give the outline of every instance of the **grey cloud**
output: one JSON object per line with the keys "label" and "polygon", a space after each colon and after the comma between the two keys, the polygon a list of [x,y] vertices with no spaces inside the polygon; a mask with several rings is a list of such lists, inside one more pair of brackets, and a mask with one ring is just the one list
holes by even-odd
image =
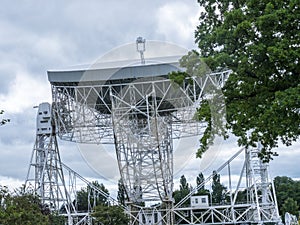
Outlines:
{"label": "grey cloud", "polygon": [[[155,40],[175,42],[179,40],[178,34],[170,33],[166,35],[167,31],[161,31],[165,26],[158,27],[158,20],[165,15],[160,15],[158,9],[164,5],[176,2],[184,2],[171,0],[165,1],[158,0],[150,1],[127,0],[123,1],[99,1],[93,0],[85,2],[79,0],[71,1],[61,1],[57,0],[51,1],[19,1],[18,4],[9,0],[1,1],[0,16],[0,95],[7,95],[17,73],[23,72],[29,75],[42,84],[48,84],[46,70],[53,69],[79,64],[91,63],[104,54],[117,46],[133,42],[137,36],[142,36],[149,40]],[[0,175],[24,179],[27,171],[30,155],[33,147],[35,136],[35,127],[36,111],[26,106],[20,114],[7,114],[13,121],[9,124],[0,128]],[[87,177],[102,177],[87,165],[76,147],[73,143],[64,143],[59,141],[63,161],[76,171]],[[299,170],[296,164],[295,156],[299,155],[299,151],[274,161],[276,174],[282,174],[279,169],[286,168],[286,175],[299,177]],[[197,175],[200,171],[199,161],[197,160],[182,170],[182,174],[189,176]],[[223,150],[235,145],[233,140],[217,153],[224,158]],[[177,152],[178,159],[176,159],[178,163],[182,162],[182,152]],[[218,160],[212,160],[211,167],[218,168]],[[190,42],[187,47],[193,46],[194,41],[192,32]],[[168,31],[177,32],[176,26]],[[39,100],[44,101],[44,96],[40,96]],[[175,25],[170,23],[165,25],[171,27]],[[110,172],[106,164],[104,170]],[[198,8],[196,1],[191,3]],[[181,170],[175,175],[180,177]],[[40,102],[32,102],[32,106],[37,104]],[[288,165],[284,163],[294,161]],[[174,38],[169,41],[165,38]],[[35,86],[31,90],[35,92]],[[177,43],[183,45],[187,43]]]}
{"label": "grey cloud", "polygon": [[2,143],[0,153],[1,154],[0,161],[0,176],[6,176],[11,177],[22,180],[25,180],[26,175],[28,166],[29,166],[29,161],[32,149],[33,144],[26,144],[28,145],[23,144],[17,145],[18,144],[10,145],[3,145]]}
{"label": "grey cloud", "polygon": [[15,79],[16,75],[12,68],[4,67],[3,68],[0,64],[0,95],[4,95],[8,94],[9,88],[9,86],[13,84],[13,80]]}
{"label": "grey cloud", "polygon": [[[11,114],[8,112],[3,115],[3,117],[8,118],[12,120],[4,126],[0,126],[0,144],[4,145],[13,146],[23,145],[23,144],[27,145],[32,143],[32,145],[35,138],[35,128],[36,116],[36,112],[37,111],[32,108],[25,111],[24,112],[15,114]],[[18,104],[17,102],[14,104]]]}

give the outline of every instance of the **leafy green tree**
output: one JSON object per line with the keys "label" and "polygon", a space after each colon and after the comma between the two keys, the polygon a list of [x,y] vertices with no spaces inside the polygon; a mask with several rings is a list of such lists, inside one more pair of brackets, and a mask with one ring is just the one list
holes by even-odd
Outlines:
{"label": "leafy green tree", "polygon": [[283,214],[283,212],[281,210],[284,202],[289,196],[293,198],[294,187],[295,183],[291,178],[285,176],[281,177],[277,176],[274,180],[274,184],[277,198],[277,200],[279,208],[281,214]]}
{"label": "leafy green tree", "polygon": [[[247,197],[248,193],[246,188],[245,190],[239,190],[237,194],[236,202],[239,203],[247,203],[248,199]],[[234,196],[234,195],[235,194],[231,195]]]}
{"label": "leafy green tree", "polygon": [[[226,131],[225,120],[225,103],[223,94],[221,89],[217,87],[211,79],[204,80],[199,83],[205,83],[204,89],[201,92],[201,96],[196,96],[197,98],[201,97],[201,107],[198,108],[196,113],[195,118],[200,121],[206,123],[206,128],[200,140],[200,147],[197,152],[197,157],[201,158],[202,155],[208,148],[213,142],[216,136],[222,136],[226,138],[228,136]],[[211,71],[200,57],[196,51],[190,51],[187,55],[182,57],[180,60],[180,66],[186,68],[186,71],[182,72],[173,72],[169,74],[169,78],[174,82],[181,86],[185,86],[191,82],[191,77],[204,78],[206,74],[211,73]],[[193,99],[195,96],[189,96]],[[201,90],[197,90],[198,92]]]}
{"label": "leafy green tree", "polygon": [[204,181],[205,181],[203,173],[201,173],[203,172],[199,173],[196,179],[196,183],[198,187],[199,185],[203,184],[200,188],[199,190],[204,190],[205,188]]}
{"label": "leafy green tree", "polygon": [[171,80],[179,85],[182,85],[185,81],[185,80],[187,77],[187,73],[184,72],[174,71],[170,73],[169,76],[169,77]]}
{"label": "leafy green tree", "polygon": [[292,198],[288,197],[285,201],[282,207],[284,213],[288,212],[289,213],[298,217],[299,215],[299,206],[298,206],[296,201]]}
{"label": "leafy green tree", "polygon": [[[272,149],[278,146],[279,141],[289,146],[299,138],[300,132],[300,92],[299,59],[300,53],[299,40],[300,9],[298,0],[277,1],[273,0],[244,0],[240,1],[226,0],[222,1],[214,0],[197,0],[202,9],[195,35],[197,45],[198,44],[200,56],[213,71],[222,68],[229,68],[233,71],[226,83],[224,89],[226,108],[227,129],[237,136],[239,145],[246,146],[254,146],[260,141],[263,147],[262,154],[265,160],[270,160],[276,153]],[[211,144],[208,142],[203,144]]]}
{"label": "leafy green tree", "polygon": [[189,82],[191,77],[196,75],[198,77],[202,77],[204,76],[211,71],[210,69],[203,60],[199,58],[199,54],[195,51],[189,51],[187,55],[183,56],[180,60],[180,66],[186,68],[186,71],[183,72],[179,71],[174,71],[169,74],[169,79],[181,86]]}
{"label": "leafy green tree", "polygon": [[[107,205],[108,203],[108,199],[104,196],[98,192],[95,198],[89,197],[93,195],[93,191],[88,185],[86,188],[82,188],[81,190],[77,192],[77,203],[78,211],[88,211],[89,207],[88,202],[90,202],[90,205],[91,207],[96,206],[101,204],[103,205]],[[109,195],[109,192],[102,183],[100,185],[97,181],[93,181],[92,184],[97,187],[101,190]]]}
{"label": "leafy green tree", "polygon": [[123,183],[121,179],[118,182],[118,191],[117,200],[118,200],[120,204],[125,205],[125,201],[128,200],[125,188]]}
{"label": "leafy green tree", "polygon": [[7,225],[37,225],[35,224],[44,225],[49,225],[49,216],[43,213],[41,207],[40,200],[35,196],[29,193],[19,192],[15,195],[10,194],[6,187],[1,187],[0,194],[1,201],[0,210],[0,224]]}
{"label": "leafy green tree", "polygon": [[205,179],[203,174],[202,172],[200,173],[199,174],[196,179],[196,185],[198,186],[202,184],[204,185],[201,186],[196,194],[197,195],[208,195],[208,197],[210,193],[209,190],[205,189],[205,184],[203,184],[205,181]]}
{"label": "leafy green tree", "polygon": [[66,223],[66,218],[63,216],[59,215],[55,213],[51,213],[49,216],[49,225],[65,225]]}
{"label": "leafy green tree", "polygon": [[[190,193],[190,187],[184,175],[182,175],[180,179],[180,183],[179,190],[175,190],[173,193],[173,197],[175,202],[175,204],[179,202],[186,196]],[[184,206],[189,204],[189,201],[187,201],[182,205]]]}
{"label": "leafy green tree", "polygon": [[225,192],[226,192],[226,188],[225,186],[221,184],[220,178],[220,174],[219,174],[215,171],[213,171],[212,190],[211,196],[212,200],[212,204],[213,203],[219,204],[224,202],[226,197]]}
{"label": "leafy green tree", "polygon": [[[296,181],[289,177],[283,176],[278,176],[274,178],[274,183],[276,194],[278,204],[279,212],[282,215],[286,214],[285,213],[284,205],[288,198],[294,199],[299,207],[300,203],[300,181]],[[289,202],[290,204],[290,199]]]}
{"label": "leafy green tree", "polygon": [[97,205],[92,215],[95,219],[96,224],[103,225],[126,225],[129,223],[129,219],[127,215],[125,213],[123,209],[118,206],[113,206],[101,205]]}
{"label": "leafy green tree", "polygon": [[189,184],[188,184],[186,179],[184,175],[182,175],[180,179],[180,190],[189,190]]}

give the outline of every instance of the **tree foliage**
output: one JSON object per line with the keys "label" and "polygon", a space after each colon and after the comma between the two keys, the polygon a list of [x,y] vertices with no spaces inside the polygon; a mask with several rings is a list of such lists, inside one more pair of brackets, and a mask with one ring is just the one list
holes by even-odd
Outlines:
{"label": "tree foliage", "polygon": [[[180,179],[180,183],[179,190],[175,190],[173,193],[173,197],[175,202],[175,204],[179,202],[186,196],[190,193],[190,187],[184,175],[182,175]],[[188,200],[187,202],[183,203],[183,205],[187,205],[189,204]]]}
{"label": "tree foliage", "polygon": [[[108,203],[108,199],[104,196],[99,193],[100,194],[97,194],[95,198],[91,198],[90,196],[92,196],[92,189],[88,186],[85,188],[83,188],[79,191],[77,191],[77,203],[78,211],[88,211],[90,208],[90,211],[93,207],[101,204],[102,205],[107,205]],[[93,181],[92,184],[101,190],[109,195],[109,192],[102,183],[100,185],[97,181]],[[87,204],[90,203],[90,206]],[[89,199],[90,197],[90,201]]]}
{"label": "tree foliage", "polygon": [[189,185],[184,175],[182,175],[180,179],[180,187],[179,185],[180,190],[189,190]]}
{"label": "tree foliage", "polygon": [[[197,157],[201,158],[203,153],[207,150],[210,145],[212,145],[216,136],[222,136],[226,139],[228,137],[227,132],[225,128],[225,117],[224,107],[225,109],[223,94],[218,90],[214,88],[210,88],[210,89],[207,93],[209,97],[202,96],[204,97],[201,103],[201,107],[197,109],[197,119],[202,122],[206,123],[206,128],[200,140],[200,146],[196,154]],[[213,93],[210,92],[213,91]]]}
{"label": "tree foliage", "polygon": [[197,193],[195,194],[198,195],[208,195],[208,197],[210,193],[208,189],[205,189],[205,179],[203,174],[201,171],[201,174],[200,172],[196,178],[196,184],[197,186],[202,185],[199,189]]}
{"label": "tree foliage", "polygon": [[299,216],[296,214],[294,214],[295,210],[299,211],[300,199],[300,181],[296,181],[288,177],[284,176],[278,176],[274,178],[274,183],[276,194],[278,205],[280,215],[284,215],[286,211],[287,212]]}
{"label": "tree foliage", "polygon": [[[200,140],[200,146],[197,152],[197,157],[201,158],[202,155],[208,148],[213,142],[216,136],[220,136],[227,137],[225,126],[225,110],[224,112],[225,106],[224,97],[222,92],[220,88],[216,87],[215,83],[210,79],[205,79],[208,77],[206,75],[212,72],[205,62],[199,55],[199,54],[196,50],[191,51],[180,59],[180,66],[186,69],[184,72],[180,71],[174,71],[169,74],[169,79],[180,86],[186,87],[188,85],[192,84],[192,78],[196,78],[198,83],[205,84],[201,89],[201,90],[196,87],[195,91],[199,94],[199,96],[195,95],[197,99],[202,98],[201,107],[198,108],[195,117],[197,120],[202,122],[206,124],[206,128]],[[192,100],[196,100],[194,96],[190,96]]]}
{"label": "tree foliage", "polygon": [[229,68],[233,71],[225,85],[224,90],[226,109],[227,128],[237,136],[239,145],[247,146],[254,146],[260,141],[263,147],[262,154],[267,161],[276,153],[272,149],[278,146],[279,140],[287,146],[298,140],[300,133],[300,94],[299,57],[300,53],[299,42],[299,31],[300,17],[299,0],[278,1],[274,0],[247,0],[237,1],[227,0],[223,1],[213,0],[197,0],[203,9],[201,13],[195,35],[197,43],[199,47],[200,55],[212,70],[216,70],[220,68]]}
{"label": "tree foliage", "polygon": [[184,84],[189,82],[191,77],[193,76],[202,77],[206,75],[207,73],[211,72],[210,68],[208,67],[204,61],[199,58],[199,56],[198,52],[193,50],[194,51],[189,51],[188,54],[182,57],[179,62],[181,67],[183,67],[187,69],[184,71],[174,71],[169,74],[169,79],[181,86]]}
{"label": "tree foliage", "polygon": [[[10,119],[4,118],[3,117],[0,121],[0,126],[4,125],[9,122],[10,122]],[[4,114],[4,110],[0,110],[0,115]]]}
{"label": "tree foliage", "polygon": [[43,225],[50,225],[49,219],[49,215],[44,212],[40,203],[39,199],[35,196],[29,193],[26,193],[22,191],[19,191],[13,195],[8,190],[6,187],[0,187],[0,224],[7,225],[34,225],[38,224]]}
{"label": "tree foliage", "polygon": [[204,186],[205,179],[203,174],[201,171],[201,174],[200,172],[196,178],[196,182],[197,186],[198,186],[202,184],[203,184],[200,188],[199,190],[204,190],[205,188],[205,184]]}
{"label": "tree foliage", "polygon": [[213,171],[212,186],[212,194],[211,192],[212,203],[216,203],[218,204],[222,203],[225,199],[226,195],[225,196],[226,188],[223,184],[221,184],[220,178],[220,174],[219,174],[215,171]]}
{"label": "tree foliage", "polygon": [[93,214],[91,215],[95,218],[95,222],[100,225],[127,225],[129,221],[129,219],[127,215],[125,213],[123,209],[118,206],[113,206],[101,205],[97,205],[95,209]]}
{"label": "tree foliage", "polygon": [[66,218],[64,216],[60,215],[59,215],[56,213],[53,213],[49,214],[49,225],[65,225],[66,223]]}
{"label": "tree foliage", "polygon": [[285,201],[283,205],[282,204],[282,209],[285,214],[287,212],[298,217],[299,215],[299,210],[298,212],[299,207],[297,203],[297,201],[296,201],[292,198],[288,197]]}
{"label": "tree foliage", "polygon": [[118,182],[118,189],[117,200],[118,200],[120,204],[125,205],[126,200],[128,200],[128,198],[126,192],[125,187],[122,181],[122,180],[121,178]]}

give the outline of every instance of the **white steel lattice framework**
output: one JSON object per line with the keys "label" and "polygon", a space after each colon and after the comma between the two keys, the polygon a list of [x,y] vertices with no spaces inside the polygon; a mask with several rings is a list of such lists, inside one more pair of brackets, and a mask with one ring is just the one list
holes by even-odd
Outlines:
{"label": "white steel lattice framework", "polygon": [[[202,183],[190,192],[191,193],[174,206],[173,210],[176,220],[175,224],[259,224],[282,224],[279,214],[274,186],[273,182],[268,171],[268,163],[262,161],[259,157],[260,148],[254,148],[252,149],[241,149],[222,165],[210,176]],[[199,189],[204,187],[209,188],[212,182],[214,175],[223,171],[228,173],[222,175],[227,178],[221,183],[227,184],[227,193],[223,193],[224,199],[222,203],[216,203],[210,202],[204,206],[194,206],[190,204],[191,197],[196,194]],[[241,161],[241,155],[244,157],[244,161],[242,165],[238,182],[233,186],[231,171],[232,166],[236,160]],[[186,206],[187,201],[189,206]]]}
{"label": "white steel lattice framework", "polygon": [[[58,211],[63,207],[69,216],[71,212],[74,208],[72,204],[68,204],[72,202],[67,191],[61,161],[60,154],[58,148],[54,125],[52,118],[52,114],[50,103],[43,103],[38,106],[36,138],[31,158],[25,185],[27,190],[32,190],[40,198],[42,206],[52,211]],[[71,222],[71,216],[67,219]]]}
{"label": "white steel lattice framework", "polygon": [[[55,130],[55,126],[52,115],[51,105],[48,103],[41,103],[38,108],[37,119],[36,141],[33,149],[25,185],[26,190],[32,192],[40,198],[43,209],[58,213],[66,217],[69,225],[93,225],[91,214],[96,205],[96,199],[102,195],[101,199],[105,198],[110,205],[114,205],[118,204],[116,200],[112,198],[105,192],[62,163],[60,156]],[[77,191],[86,186],[87,195],[86,202],[81,202],[81,204],[86,204],[87,208],[83,211],[78,211],[78,206]]]}
{"label": "white steel lattice framework", "polygon": [[[27,183],[34,182],[34,190],[38,192],[44,202],[57,211],[61,205],[66,206],[66,213],[69,218],[69,224],[73,224],[75,218],[79,218],[74,224],[92,224],[88,212],[81,216],[72,202],[76,197],[75,177],[85,180],[69,168],[61,163],[56,138],[56,133],[61,139],[81,143],[114,144],[118,161],[119,170],[128,199],[128,206],[131,218],[130,225],[165,224],[222,224],[278,222],[278,213],[276,199],[271,191],[267,173],[267,166],[260,161],[258,157],[259,150],[246,151],[245,161],[236,190],[232,192],[230,169],[231,162],[236,156],[234,156],[218,170],[228,167],[229,174],[230,204],[215,205],[211,204],[206,207],[183,207],[183,203],[189,200],[199,187],[194,190],[185,198],[174,206],[172,198],[173,188],[173,139],[196,135],[202,132],[203,125],[196,120],[195,113],[204,95],[213,96],[217,95],[231,71],[223,71],[215,73],[208,72],[205,66],[199,70],[204,73],[200,76],[188,76],[180,86],[169,79],[168,73],[176,71],[184,71],[180,68],[177,55],[175,60],[168,63],[158,62],[147,63],[142,59],[142,64],[130,64],[126,66],[112,67],[95,66],[85,69],[61,71],[48,71],[48,77],[52,87],[53,106],[48,111],[49,116],[44,116],[38,123],[37,138],[30,166],[35,171],[33,180],[28,174]],[[246,176],[247,201],[242,204],[236,202],[243,174]],[[63,167],[69,174],[69,188],[64,179]],[[154,207],[145,207],[144,203],[156,204],[159,200],[160,204]],[[219,103],[223,104],[222,98],[211,98]],[[99,191],[89,184],[94,193]],[[41,110],[38,115],[42,115],[45,110]]]}
{"label": "white steel lattice framework", "polygon": [[114,143],[116,150],[120,173],[130,202],[137,203],[148,201],[157,201],[168,202],[172,201],[173,179],[173,152],[172,139],[199,134],[203,126],[193,118],[205,87],[222,85],[230,71],[220,72],[220,73],[205,75],[201,77],[190,77],[189,81],[180,86],[170,81],[166,76],[122,80],[88,84],[84,82],[75,85],[63,83],[52,83],[53,103],[54,114],[57,122],[58,134],[62,139],[85,143]]}
{"label": "white steel lattice framework", "polygon": [[[210,184],[214,174],[210,176],[179,203],[174,206],[165,204],[165,208],[132,207],[129,211],[131,217],[131,224],[138,224],[142,225],[147,224],[146,220],[154,221],[158,224],[234,224],[242,223],[261,224],[267,223],[270,224],[280,224],[281,220],[278,211],[274,186],[268,171],[268,164],[262,161],[259,157],[260,148],[252,149],[241,149],[226,162],[217,169],[216,174],[227,170],[227,177],[228,181],[223,181],[227,186],[226,200],[221,204],[210,203],[205,206],[197,206],[189,204],[192,197],[202,186]],[[53,123],[51,123],[50,104],[46,103],[42,103],[39,107],[37,121],[37,137],[26,182],[26,187],[31,188],[39,195],[43,205],[68,217],[68,225],[89,225],[93,224],[91,213],[96,203],[90,199],[96,199],[98,195],[104,196],[111,204],[118,204],[117,201],[85,179],[61,162],[56,137],[53,131]],[[76,204],[77,186],[77,182],[82,182],[88,185],[88,209],[84,212],[78,212]],[[232,183],[231,168],[235,161],[243,152],[245,153],[239,179],[235,187]],[[30,171],[35,173],[30,177]],[[239,200],[241,193],[243,198]],[[128,211],[125,207],[124,211]],[[188,207],[185,203],[188,202]]]}

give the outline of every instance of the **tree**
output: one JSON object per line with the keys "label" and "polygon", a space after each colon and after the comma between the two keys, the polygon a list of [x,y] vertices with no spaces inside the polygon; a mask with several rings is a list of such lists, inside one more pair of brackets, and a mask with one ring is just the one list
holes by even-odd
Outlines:
{"label": "tree", "polygon": [[[10,119],[4,118],[3,117],[0,121],[0,126],[4,125],[8,122],[10,122]],[[4,110],[0,110],[0,115],[4,114]]]}
{"label": "tree", "polygon": [[12,193],[8,190],[8,188],[0,185],[0,225],[12,225],[10,224],[18,225],[34,225],[38,224],[45,225],[64,225],[66,221],[64,217],[59,215],[55,212],[51,212],[48,206],[42,204],[39,198],[31,193],[25,191],[24,187],[17,189]]}
{"label": "tree", "polygon": [[[244,203],[248,202],[248,196],[247,198],[248,194],[248,190],[246,189],[242,190],[238,190],[236,199],[236,203],[244,204]],[[235,193],[233,193],[232,195],[233,197]]]}
{"label": "tree", "polygon": [[282,208],[284,213],[288,212],[289,213],[296,216],[298,219],[299,213],[299,208],[296,201],[292,198],[288,197],[285,201]]}
{"label": "tree", "polygon": [[118,182],[118,193],[117,198],[120,204],[125,205],[125,201],[129,199],[128,198],[126,192],[125,187],[122,181],[122,180],[121,178]]}
{"label": "tree", "polygon": [[196,179],[196,185],[198,186],[202,184],[203,184],[199,189],[196,195],[208,195],[208,197],[210,193],[209,190],[205,189],[205,183],[204,185],[205,179],[203,174],[202,172],[200,173],[199,174]]}
{"label": "tree", "polygon": [[0,197],[1,201],[0,210],[0,224],[7,225],[12,225],[10,224],[19,225],[37,225],[35,224],[44,225],[49,225],[49,215],[44,214],[41,208],[40,200],[35,196],[31,194],[20,191],[16,193],[18,194],[12,195],[6,187],[0,187]]}
{"label": "tree", "polygon": [[202,172],[200,173],[199,174],[196,179],[196,183],[198,187],[199,185],[203,184],[200,188],[199,190],[204,190],[205,188],[205,186],[204,181],[205,181],[203,173]]}
{"label": "tree", "polygon": [[[206,123],[206,128],[200,140],[200,147],[197,152],[197,157],[201,158],[202,155],[208,148],[213,143],[215,136],[220,136],[227,137],[224,120],[225,120],[224,106],[225,104],[223,95],[221,90],[215,84],[210,78],[206,80],[198,81],[200,83],[205,84],[201,92],[201,96],[196,96],[197,100],[199,97],[202,99],[201,103],[201,107],[198,108],[196,113],[195,118],[199,121]],[[186,68],[185,72],[176,71],[169,73],[169,79],[180,86],[185,86],[191,83],[195,76],[196,77],[201,79],[206,77],[207,74],[211,73],[210,69],[202,58],[199,57],[199,53],[194,50],[187,53],[189,54],[182,57],[179,62],[181,67]],[[195,96],[190,96],[193,101]]]}
{"label": "tree", "polygon": [[223,187],[225,186],[221,184],[220,178],[220,174],[219,174],[215,171],[213,171],[212,191],[211,195],[212,203],[216,203],[218,204],[223,203],[223,200],[224,202],[226,195],[225,197],[226,187]]}
{"label": "tree", "polygon": [[181,67],[183,67],[187,69],[183,72],[179,71],[174,71],[170,73],[169,74],[169,79],[171,80],[180,86],[182,86],[183,83],[191,81],[188,79],[195,75],[199,77],[204,77],[207,73],[211,72],[210,68],[207,65],[199,56],[198,52],[194,50],[188,52],[188,54],[182,57],[179,62]]}
{"label": "tree", "polygon": [[51,213],[49,216],[49,225],[64,225],[66,224],[66,220],[64,216],[59,215],[56,213]]}
{"label": "tree", "polygon": [[[180,183],[179,190],[175,190],[173,193],[173,197],[175,202],[175,204],[179,202],[186,196],[190,193],[190,188],[184,175],[182,175],[180,179]],[[183,203],[183,206],[185,206],[189,204],[189,201],[187,201]]]}
{"label": "tree", "polygon": [[[87,186],[86,188],[83,188],[79,191],[77,191],[77,203],[78,211],[87,211],[95,206],[102,204],[103,205],[107,205],[108,203],[108,199],[104,196],[101,194],[96,192],[96,197],[94,198],[90,197],[90,200],[89,198],[93,193],[92,194],[93,191],[91,187]],[[93,181],[92,184],[104,192],[108,195],[109,195],[109,192],[102,183],[100,185],[97,181]],[[89,205],[88,203],[90,203],[90,207]]]}
{"label": "tree", "polygon": [[179,186],[181,191],[188,190],[189,190],[189,184],[188,184],[186,179],[184,175],[182,175],[180,179],[180,186]]}
{"label": "tree", "polygon": [[265,160],[269,160],[277,153],[272,149],[278,146],[279,141],[289,146],[299,138],[300,132],[300,93],[299,58],[300,54],[299,41],[300,8],[298,0],[277,1],[273,0],[245,0],[239,1],[227,0],[223,1],[213,0],[198,0],[199,4],[203,8],[195,34],[196,42],[199,48],[200,56],[213,71],[222,68],[231,68],[233,72],[229,77],[223,89],[225,97],[226,109],[226,128],[238,137],[238,144],[244,146],[256,146],[257,141],[262,144],[262,156]]}
{"label": "tree", "polygon": [[126,225],[129,223],[129,219],[127,215],[125,213],[123,209],[118,206],[113,206],[101,205],[97,205],[92,215],[95,219],[95,222],[100,225]]}
{"label": "tree", "polygon": [[290,178],[291,177],[282,176],[278,176],[274,178],[274,183],[276,194],[278,204],[279,212],[283,216],[286,211],[287,207],[286,205],[284,209],[284,204],[289,204],[291,203],[291,199],[286,203],[287,199],[290,198],[297,203],[298,207],[300,204],[300,181],[296,181]]}

